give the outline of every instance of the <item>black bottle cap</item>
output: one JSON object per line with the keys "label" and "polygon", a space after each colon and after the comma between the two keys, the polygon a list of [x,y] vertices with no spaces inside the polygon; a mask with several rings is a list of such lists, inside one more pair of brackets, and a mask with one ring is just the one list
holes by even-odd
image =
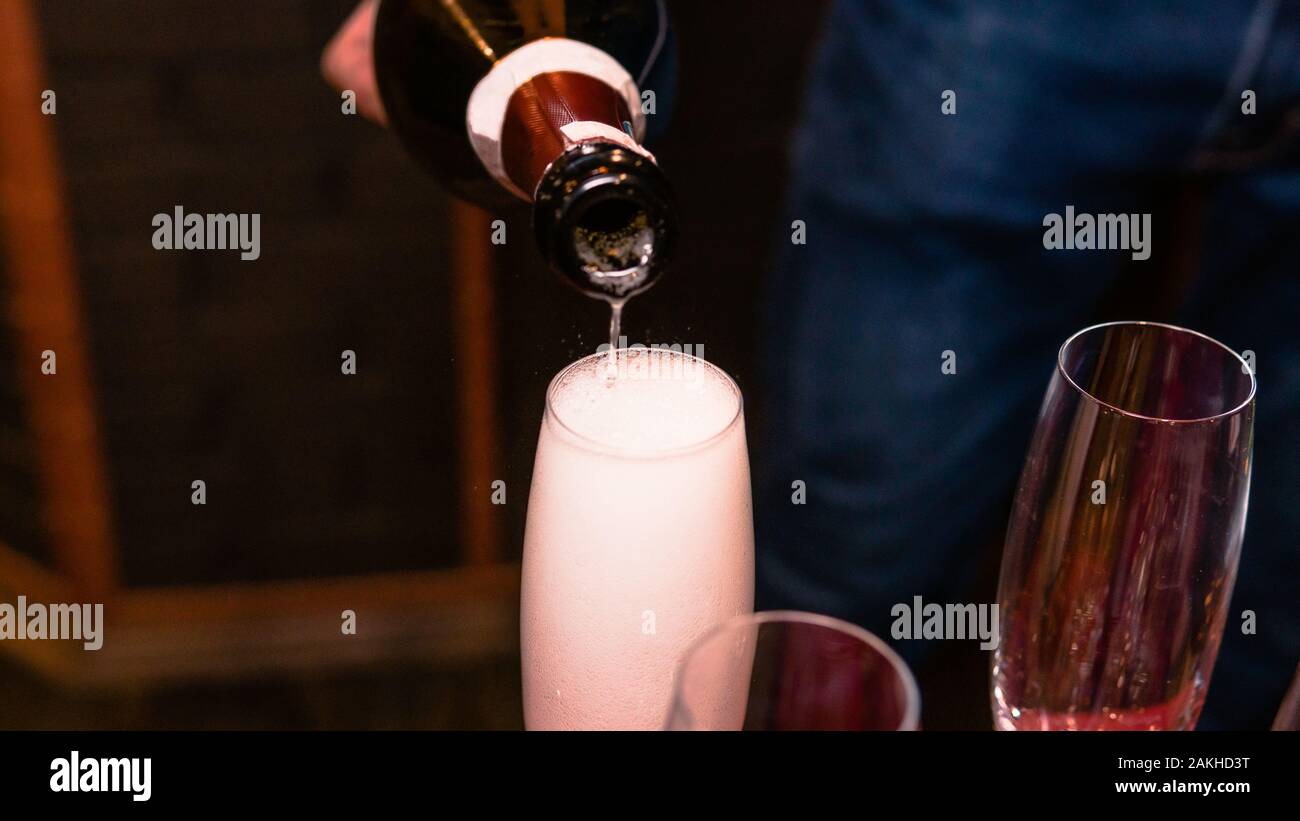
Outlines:
{"label": "black bottle cap", "polygon": [[573,146],[550,165],[535,192],[534,227],[540,248],[552,269],[587,295],[619,301],[649,288],[661,274],[673,254],[678,228],[675,206],[666,177],[651,159],[615,143],[596,141]]}

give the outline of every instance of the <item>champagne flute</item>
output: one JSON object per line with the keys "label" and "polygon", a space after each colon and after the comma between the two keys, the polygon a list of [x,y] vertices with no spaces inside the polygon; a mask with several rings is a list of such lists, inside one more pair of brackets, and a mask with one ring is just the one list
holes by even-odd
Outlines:
{"label": "champagne flute", "polygon": [[1003,635],[992,661],[992,708],[998,729],[1191,729],[1199,717],[1228,613],[1246,518],[1253,438],[1255,378],[1242,357],[1208,336],[1170,325],[1120,321],[1083,329],[1064,343],[1046,393],[1014,503],[1004,551],[999,591]]}
{"label": "champagne flute", "polygon": [[1298,666],[1296,673],[1286,694],[1271,727],[1271,731],[1300,731],[1300,666]]}
{"label": "champagne flute", "polygon": [[741,392],[727,374],[705,361],[674,350],[633,348],[587,356],[564,369],[551,383],[538,444],[526,523],[521,604],[521,645],[525,723],[529,729],[658,729],[668,708],[674,670],[685,649],[709,627],[753,609],[753,533],[750,481]]}
{"label": "champagne flute", "polygon": [[908,667],[883,641],[860,627],[831,617],[791,611],[771,611],[736,617],[710,631],[693,646],[682,661],[666,729],[675,730],[917,730],[920,705],[919,690]]}

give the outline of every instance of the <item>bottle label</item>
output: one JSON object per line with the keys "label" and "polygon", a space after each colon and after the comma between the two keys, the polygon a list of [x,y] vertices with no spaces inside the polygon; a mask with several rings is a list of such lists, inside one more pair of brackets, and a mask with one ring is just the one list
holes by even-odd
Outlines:
{"label": "bottle label", "polygon": [[546,38],[530,42],[501,58],[475,88],[468,103],[466,120],[469,139],[477,155],[492,176],[509,190],[527,201],[548,165],[574,144],[591,140],[614,142],[654,160],[640,145],[646,127],[636,83],[618,61],[598,48],[568,38]]}

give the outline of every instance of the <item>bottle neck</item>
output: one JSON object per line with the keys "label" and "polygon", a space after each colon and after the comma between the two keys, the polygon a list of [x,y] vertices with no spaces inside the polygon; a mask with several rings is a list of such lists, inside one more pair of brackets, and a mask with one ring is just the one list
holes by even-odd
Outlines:
{"label": "bottle neck", "polygon": [[472,91],[466,109],[467,132],[473,149],[493,178],[520,198],[531,201],[546,167],[574,145],[599,138],[651,156],[639,145],[646,127],[636,83],[619,62],[593,45],[565,38],[549,37],[524,44],[497,60]]}
{"label": "bottle neck", "polygon": [[670,189],[653,156],[639,144],[645,125],[635,82],[615,59],[588,44],[561,38],[547,38],[524,45],[499,60],[473,91],[466,116],[470,140],[486,168],[504,187],[534,204],[534,227],[540,249],[552,268],[587,294],[618,301],[648,288],[663,270],[675,242],[677,223]]}
{"label": "bottle neck", "polygon": [[502,168],[505,175],[519,190],[534,195],[548,167],[569,149],[581,143],[600,140],[622,144],[634,151],[640,148],[623,129],[633,119],[627,103],[616,90],[600,79],[579,72],[557,71],[537,75],[520,85],[507,103],[500,141]]}

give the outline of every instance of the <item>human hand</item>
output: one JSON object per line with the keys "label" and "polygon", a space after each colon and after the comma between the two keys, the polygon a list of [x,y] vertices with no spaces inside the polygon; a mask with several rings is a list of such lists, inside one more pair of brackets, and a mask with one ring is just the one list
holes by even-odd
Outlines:
{"label": "human hand", "polygon": [[321,56],[321,72],[328,83],[341,92],[348,90],[355,92],[357,109],[362,115],[379,124],[386,125],[387,121],[375,78],[372,50],[372,36],[379,0],[362,0],[327,45]]}

